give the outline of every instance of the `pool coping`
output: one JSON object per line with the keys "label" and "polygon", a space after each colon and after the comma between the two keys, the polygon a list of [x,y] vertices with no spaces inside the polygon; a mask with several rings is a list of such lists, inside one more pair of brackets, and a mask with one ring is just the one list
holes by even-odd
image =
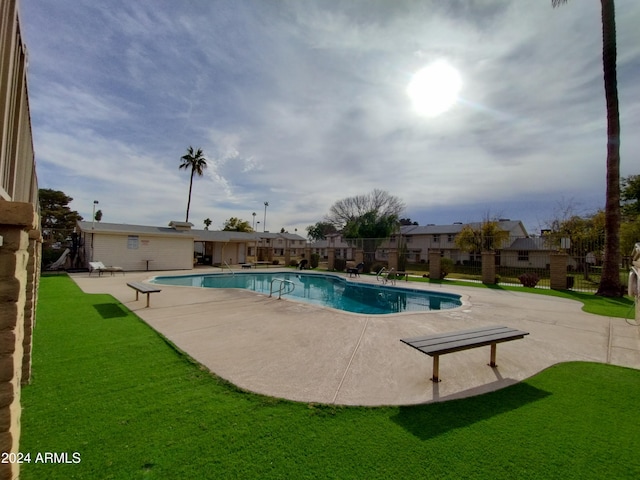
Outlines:
{"label": "pool coping", "polygon": [[[281,273],[309,275],[312,276],[331,277],[349,283],[370,288],[380,287],[386,289],[407,291],[414,293],[432,293],[444,298],[450,298],[459,301],[461,305],[441,310],[447,310],[464,307],[465,303],[464,295],[446,292],[439,292],[433,289],[417,288],[393,284],[382,284],[378,282],[374,283],[356,280],[362,277],[347,277],[336,272],[324,272],[304,271],[300,272],[287,269],[274,270],[269,271],[255,272],[240,271],[232,273],[239,275],[250,275],[254,274],[263,275],[269,275]],[[375,316],[413,314],[423,314],[435,311],[441,311],[433,309],[383,313],[365,313],[346,310],[333,307],[329,305],[324,305],[299,299],[300,297],[293,296],[289,297],[284,296],[283,299],[314,306],[358,315],[371,315]],[[227,271],[221,272],[195,273],[180,275],[154,275],[146,280],[154,285],[193,288],[222,288],[220,287],[207,287],[192,285],[177,285],[165,284],[156,282],[156,279],[163,277],[191,277],[225,275],[230,275]],[[226,287],[227,290],[237,289],[250,291],[257,294],[264,294],[266,293],[240,287]]]}
{"label": "pool coping", "polygon": [[[529,377],[561,361],[591,361],[640,368],[640,329],[621,319],[583,313],[579,302],[562,298],[511,291],[416,283],[410,287],[462,295],[463,306],[450,310],[374,315],[351,313],[305,303],[276,299],[250,291],[169,286],[163,285],[162,292],[154,294],[151,308],[146,308],[126,285],[127,281],[147,281],[151,276],[179,274],[179,272],[127,272],[126,276],[90,276],[86,274],[70,274],[84,292],[111,294],[177,347],[219,376],[248,391],[296,401],[346,405],[408,405],[472,396],[505,387]],[[498,368],[488,368],[489,346],[443,356],[440,363],[441,383],[431,383],[431,359],[401,343],[402,338],[487,326],[502,325],[530,332],[524,339],[499,345],[498,350]],[[362,275],[357,281],[375,283],[375,277]]]}

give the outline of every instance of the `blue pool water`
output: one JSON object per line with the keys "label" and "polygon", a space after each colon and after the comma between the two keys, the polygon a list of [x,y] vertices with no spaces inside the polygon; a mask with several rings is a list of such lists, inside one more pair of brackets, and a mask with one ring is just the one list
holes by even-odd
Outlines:
{"label": "blue pool water", "polygon": [[[176,276],[159,276],[154,279],[152,283],[169,285],[214,288],[237,288],[246,289],[269,295],[272,281],[276,279],[286,280],[293,283],[295,289],[290,293],[284,294],[283,298],[325,306],[350,312],[365,314],[383,314],[437,310],[456,308],[462,304],[459,295],[433,292],[407,288],[384,286],[380,284],[367,284],[351,282],[342,277],[331,275],[290,272],[258,273],[249,273],[240,272],[233,274],[219,274]],[[273,287],[276,298],[280,282],[275,280]],[[291,288],[288,283],[286,288]]]}

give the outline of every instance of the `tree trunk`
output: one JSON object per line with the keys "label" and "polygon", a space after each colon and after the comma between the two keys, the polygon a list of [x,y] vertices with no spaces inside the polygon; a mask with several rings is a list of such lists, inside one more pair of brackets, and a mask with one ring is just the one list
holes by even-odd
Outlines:
{"label": "tree trunk", "polygon": [[601,0],[603,37],[603,68],[607,113],[607,171],[605,217],[605,238],[604,257],[602,275],[597,295],[612,297],[621,296],[621,285],[619,275],[620,249],[619,233],[620,227],[620,178],[619,174],[620,158],[619,154],[620,146],[620,130],[617,85],[616,58],[616,37],[614,0]]}
{"label": "tree trunk", "polygon": [[193,179],[195,171],[196,170],[192,169],[190,181],[190,185],[188,199],[186,214],[186,218],[185,222],[189,222],[189,214],[191,199],[192,189]]}

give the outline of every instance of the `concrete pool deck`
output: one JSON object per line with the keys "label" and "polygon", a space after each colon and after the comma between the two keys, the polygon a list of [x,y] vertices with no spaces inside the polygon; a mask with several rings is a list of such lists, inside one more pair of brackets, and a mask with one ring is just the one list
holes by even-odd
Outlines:
{"label": "concrete pool deck", "polygon": [[[388,315],[359,315],[287,300],[278,300],[251,291],[207,289],[161,285],[162,292],[151,294],[151,308],[146,308],[145,294],[135,301],[135,293],[126,282],[147,280],[156,275],[219,273],[220,269],[199,269],[187,272],[138,272],[110,275],[71,274],[71,278],[87,293],[109,293],[180,349],[219,376],[248,391],[297,401],[347,405],[406,405],[466,397],[502,388],[527,378],[556,363],[568,361],[593,361],[640,369],[640,328],[622,319],[593,315],[581,311],[582,303],[560,298],[503,290],[398,282],[398,286],[460,294],[464,303],[462,307],[449,310]],[[490,346],[445,355],[440,358],[440,383],[431,382],[432,358],[400,342],[401,338],[474,328],[489,325],[502,325],[530,332],[524,339],[497,345],[497,368],[489,367]],[[377,283],[374,276],[363,276],[353,281]]]}

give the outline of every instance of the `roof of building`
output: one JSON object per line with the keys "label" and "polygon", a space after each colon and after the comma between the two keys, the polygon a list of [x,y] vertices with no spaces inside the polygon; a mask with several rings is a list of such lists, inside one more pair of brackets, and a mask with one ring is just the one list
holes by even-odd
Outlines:
{"label": "roof of building", "polygon": [[81,231],[86,232],[117,234],[135,234],[171,236],[177,236],[187,238],[193,238],[195,231],[189,230],[176,230],[175,228],[138,225],[123,224],[99,222],[78,221],[78,225]]}
{"label": "roof of building", "polygon": [[256,241],[262,238],[267,238],[271,239],[280,238],[291,240],[307,241],[304,237],[296,234],[284,233],[254,232],[244,232],[209,230],[195,230],[189,228],[190,223],[170,221],[169,227],[162,227],[112,223],[79,221],[78,225],[81,231],[88,232],[128,235],[148,235],[175,236],[194,239],[200,241],[223,242],[239,242]]}
{"label": "roof of building", "polygon": [[553,249],[548,238],[542,237],[529,237],[525,238],[518,238],[513,241],[511,245],[502,249],[505,250],[531,251],[536,250],[553,250]]}
{"label": "roof of building", "polygon": [[[457,222],[457,223],[446,225],[431,225],[421,226],[411,225],[401,226],[400,231],[402,235],[416,235],[439,234],[457,234],[467,225],[475,229],[482,227],[482,222],[477,222],[465,223]],[[520,234],[527,234],[522,222],[518,220],[502,219],[498,221],[500,229],[510,232],[517,230],[521,230]]]}

